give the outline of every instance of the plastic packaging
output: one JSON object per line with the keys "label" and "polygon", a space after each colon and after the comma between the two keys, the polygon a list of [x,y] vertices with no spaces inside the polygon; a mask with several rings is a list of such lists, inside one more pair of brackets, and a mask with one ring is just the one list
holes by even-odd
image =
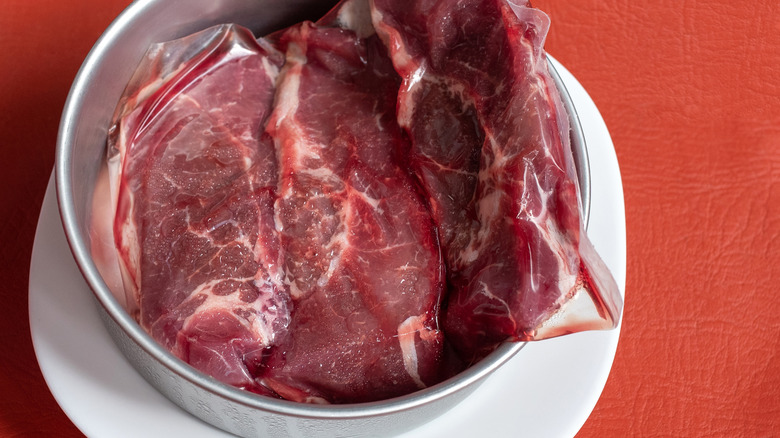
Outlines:
{"label": "plastic packaging", "polygon": [[616,284],[587,239],[582,218],[576,171],[570,148],[568,119],[547,68],[542,46],[549,22],[545,15],[525,4],[503,0],[439,1],[427,8],[385,0],[346,0],[316,24],[303,23],[258,40],[246,29],[226,24],[150,48],[120,100],[109,137],[106,183],[96,188],[93,249],[107,283],[145,329],[176,356],[221,381],[253,392],[305,402],[361,402],[396,396],[438,383],[489,353],[501,342],[537,340],[583,330],[612,328],[617,324],[622,304]]}

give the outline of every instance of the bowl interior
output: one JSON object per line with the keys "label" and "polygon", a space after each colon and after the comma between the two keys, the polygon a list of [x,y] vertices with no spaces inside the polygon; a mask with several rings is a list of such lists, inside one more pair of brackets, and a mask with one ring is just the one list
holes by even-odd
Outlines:
{"label": "bowl interior", "polygon": [[[57,195],[66,236],[78,265],[100,304],[109,316],[127,336],[156,361],[176,374],[205,390],[246,406],[303,417],[322,418],[352,418],[384,414],[406,410],[459,391],[482,379],[524,347],[519,343],[503,345],[484,360],[455,377],[425,390],[391,400],[353,405],[322,406],[301,404],[259,396],[228,386],[200,373],[176,358],[160,346],[135,322],[114,297],[99,273],[90,251],[90,215],[93,190],[105,157],[106,137],[115,107],[136,66],[150,44],[175,39],[218,23],[233,22],[247,27],[259,36],[304,19],[316,19],[332,7],[336,1],[299,0],[189,0],[185,8],[177,1],[139,0],[130,5],[107,30],[87,57],[73,85],[62,117],[57,147],[56,172]],[[589,200],[587,157],[578,120],[574,117],[572,124],[575,157],[583,194],[583,205],[586,219]],[[570,114],[576,114],[557,74],[553,71]]]}

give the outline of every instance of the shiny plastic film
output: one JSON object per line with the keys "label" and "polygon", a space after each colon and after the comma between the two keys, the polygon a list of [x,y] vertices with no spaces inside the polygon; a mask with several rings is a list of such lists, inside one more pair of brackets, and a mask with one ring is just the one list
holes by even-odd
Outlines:
{"label": "shiny plastic film", "polygon": [[264,350],[286,331],[290,316],[289,292],[282,279],[280,243],[275,229],[273,205],[277,182],[276,157],[272,141],[262,130],[272,107],[276,80],[284,55],[243,28],[224,24],[169,43],[156,44],[148,51],[119,104],[109,145],[109,175],[116,200],[113,233],[128,303],[137,307],[137,320],[158,342],[194,367],[226,383],[263,393],[263,388],[256,383],[254,367],[261,366]]}
{"label": "shiny plastic film", "polygon": [[542,46],[550,23],[546,14],[519,1],[419,2],[410,6],[389,0],[374,0],[372,12],[376,29],[391,49],[392,60],[403,79],[398,102],[399,121],[412,138],[411,163],[431,199],[432,211],[440,233],[448,269],[448,295],[443,321],[448,339],[468,361],[478,360],[502,342],[538,340],[583,330],[615,328],[623,305],[616,283],[588,241],[581,212],[577,175],[570,147],[569,121],[548,68]]}
{"label": "shiny plastic film", "polygon": [[615,281],[586,237],[576,167],[571,148],[569,118],[548,68],[543,43],[550,22],[545,14],[518,0],[415,1],[345,0],[317,22],[304,21],[260,39],[236,24],[219,25],[177,40],[153,45],[144,56],[118,104],[108,139],[106,170],[95,192],[92,250],[106,283],[140,325],[160,344],[193,367],[225,383],[260,394],[306,403],[354,403],[388,399],[435,385],[480,360],[504,342],[530,341],[617,325],[623,304]]}

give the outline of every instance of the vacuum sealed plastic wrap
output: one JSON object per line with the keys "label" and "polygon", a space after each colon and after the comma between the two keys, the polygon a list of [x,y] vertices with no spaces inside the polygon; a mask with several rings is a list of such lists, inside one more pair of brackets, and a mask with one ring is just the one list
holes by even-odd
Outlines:
{"label": "vacuum sealed plastic wrap", "polygon": [[288,29],[280,38],[279,46],[286,52],[286,63],[280,75],[275,108],[267,127],[274,140],[279,154],[280,178],[277,206],[277,223],[285,252],[285,265],[294,307],[288,338],[270,352],[268,370],[262,381],[288,399],[339,402],[362,402],[402,395],[440,381],[443,339],[436,320],[443,289],[443,269],[435,228],[411,175],[402,170],[402,155],[407,143],[396,123],[395,104],[399,82],[382,43],[375,35],[362,38],[350,29],[324,27],[307,22]]}
{"label": "vacuum sealed plastic wrap", "polygon": [[[99,213],[97,204],[109,197],[96,197],[95,216],[112,215],[111,225],[95,226],[95,235],[113,234],[114,265],[100,270],[144,329],[176,356],[220,381],[261,394],[309,403],[354,403],[392,398],[438,383],[485,356],[501,342],[535,340],[583,330],[615,327],[622,305],[615,282],[591,246],[584,231],[576,172],[570,148],[568,119],[547,68],[542,46],[548,23],[545,15],[529,6],[500,0],[429,1],[345,0],[317,23],[303,22],[258,39],[241,26],[225,24],[149,48],[119,103],[108,141],[108,176],[111,213]],[[104,240],[92,238],[96,254],[110,252]]]}
{"label": "vacuum sealed plastic wrap", "polygon": [[198,369],[222,381],[243,388],[259,390],[254,377],[263,360],[264,349],[286,332],[290,319],[290,296],[283,277],[280,241],[273,217],[278,168],[272,140],[262,130],[272,108],[276,79],[283,60],[281,53],[243,28],[228,25],[212,28],[184,39],[151,47],[132,79],[121,102],[109,144],[109,169],[116,198],[114,233],[127,300],[136,306],[138,321],[158,342]]}
{"label": "vacuum sealed plastic wrap", "polygon": [[375,26],[389,47],[394,64],[404,81],[398,98],[398,121],[409,133],[412,143],[411,164],[428,194],[447,263],[449,291],[444,322],[448,338],[469,361],[479,359],[505,340],[537,340],[580,330],[615,327],[622,303],[616,283],[588,241],[580,215],[578,184],[570,147],[568,119],[548,69],[542,45],[550,23],[546,15],[526,4],[516,4],[501,0],[448,1],[403,3],[392,0],[372,0]]}

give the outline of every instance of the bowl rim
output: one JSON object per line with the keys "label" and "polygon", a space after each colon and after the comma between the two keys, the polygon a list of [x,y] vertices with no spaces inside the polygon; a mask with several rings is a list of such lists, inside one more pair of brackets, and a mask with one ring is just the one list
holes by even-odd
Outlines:
{"label": "bowl rim", "polygon": [[[320,405],[295,402],[256,394],[227,385],[197,370],[172,354],[156,342],[130,315],[113,295],[104,281],[91,257],[86,237],[81,234],[72,191],[73,167],[73,153],[78,131],[76,123],[83,109],[87,90],[96,73],[101,68],[101,60],[118,42],[125,31],[134,24],[137,17],[142,16],[154,7],[154,0],[137,0],[132,3],[111,23],[97,41],[83,62],[70,89],[60,121],[55,156],[55,179],[58,208],[67,242],[78,267],[99,304],[127,337],[158,363],[177,376],[202,390],[232,402],[264,411],[302,418],[321,419],[356,419],[393,414],[425,405],[465,389],[488,376],[520,351],[527,344],[523,342],[504,343],[484,359],[445,381],[413,393],[389,399],[363,403]],[[590,169],[586,145],[579,118],[569,95],[555,67],[547,54],[550,73],[555,82],[570,120],[572,143],[581,191],[581,211],[584,224],[588,222],[590,203]]]}

